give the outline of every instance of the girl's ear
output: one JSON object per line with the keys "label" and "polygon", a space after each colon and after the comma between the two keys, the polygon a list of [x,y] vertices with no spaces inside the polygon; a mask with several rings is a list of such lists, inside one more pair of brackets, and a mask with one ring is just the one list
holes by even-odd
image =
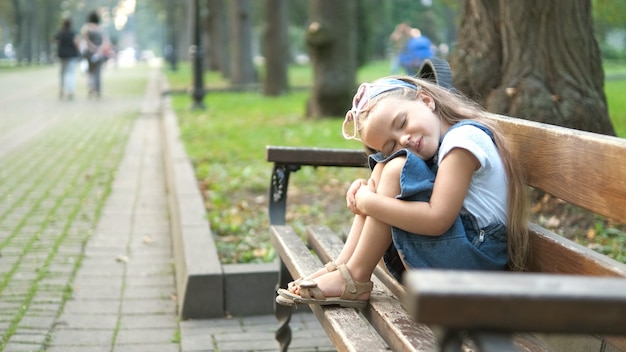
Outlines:
{"label": "girl's ear", "polygon": [[435,102],[433,98],[427,94],[421,93],[419,95],[419,99],[432,111],[434,111],[436,106],[435,107]]}

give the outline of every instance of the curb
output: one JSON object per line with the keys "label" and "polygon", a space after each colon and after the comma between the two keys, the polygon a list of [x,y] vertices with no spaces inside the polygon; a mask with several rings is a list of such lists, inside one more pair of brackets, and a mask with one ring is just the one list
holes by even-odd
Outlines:
{"label": "curb", "polygon": [[[204,319],[222,317],[229,315],[240,316],[259,315],[273,313],[273,304],[278,276],[278,263],[260,264],[235,264],[221,265],[206,214],[203,198],[197,184],[193,167],[180,138],[178,119],[171,106],[171,96],[162,93],[160,110],[163,142],[164,147],[163,151],[169,207],[178,300],[178,313],[181,319]],[[160,81],[160,92],[169,92],[169,84],[161,74]]]}

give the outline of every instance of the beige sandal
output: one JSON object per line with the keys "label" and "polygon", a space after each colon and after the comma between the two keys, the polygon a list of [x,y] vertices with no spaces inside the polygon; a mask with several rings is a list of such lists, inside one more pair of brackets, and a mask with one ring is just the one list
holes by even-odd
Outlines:
{"label": "beige sandal", "polygon": [[357,298],[364,293],[371,292],[373,288],[373,282],[359,282],[354,280],[346,266],[342,264],[337,267],[342,275],[345,285],[345,289],[341,296],[337,297],[326,297],[318,287],[316,282],[308,280],[304,280],[300,282],[300,291],[301,295],[294,294],[287,290],[283,289],[277,291],[282,298],[276,300],[277,303],[285,305],[292,305],[289,300],[295,303],[306,304],[329,305],[339,305],[343,307],[354,308],[364,308],[367,304],[367,300],[358,300]]}
{"label": "beige sandal", "polygon": [[[329,262],[324,265],[324,266],[328,272],[332,272],[336,270],[337,270],[337,266],[334,261],[329,261]],[[297,286],[303,281],[308,279],[301,277],[289,283],[288,284],[288,290],[290,290],[295,286]]]}

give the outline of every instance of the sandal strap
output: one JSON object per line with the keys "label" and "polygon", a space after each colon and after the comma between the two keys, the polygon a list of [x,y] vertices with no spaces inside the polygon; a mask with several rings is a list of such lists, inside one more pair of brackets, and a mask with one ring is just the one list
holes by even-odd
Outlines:
{"label": "sandal strap", "polygon": [[317,288],[317,283],[313,281],[309,280],[304,280],[300,282],[300,296],[303,298],[312,299],[325,300],[326,297],[318,286]]}
{"label": "sandal strap", "polygon": [[373,281],[361,282],[354,280],[350,272],[344,264],[340,264],[338,268],[344,280],[345,285],[345,289],[340,298],[345,299],[356,300],[358,296],[362,294],[367,292],[371,292],[373,288]]}

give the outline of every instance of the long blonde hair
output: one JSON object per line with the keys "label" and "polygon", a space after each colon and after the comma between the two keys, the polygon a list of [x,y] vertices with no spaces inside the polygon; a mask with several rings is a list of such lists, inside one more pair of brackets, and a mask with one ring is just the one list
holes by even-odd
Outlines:
{"label": "long blonde hair", "polygon": [[[409,100],[416,100],[419,94],[426,94],[433,98],[436,107],[434,112],[445,123],[452,125],[463,120],[471,119],[481,123],[488,127],[492,133],[506,172],[508,188],[507,205],[508,212],[507,217],[509,269],[516,271],[525,271],[529,250],[528,226],[529,204],[529,194],[523,171],[512,157],[506,139],[496,124],[489,119],[484,109],[474,102],[461,94],[452,92],[426,80],[408,76],[393,76],[388,78],[395,78],[414,85],[419,89],[417,91],[406,87],[402,87],[384,92],[372,98],[369,104],[370,109],[359,112],[357,126],[363,126],[369,114],[369,110],[380,100],[391,97],[398,99]],[[369,153],[376,151],[366,146]]]}

